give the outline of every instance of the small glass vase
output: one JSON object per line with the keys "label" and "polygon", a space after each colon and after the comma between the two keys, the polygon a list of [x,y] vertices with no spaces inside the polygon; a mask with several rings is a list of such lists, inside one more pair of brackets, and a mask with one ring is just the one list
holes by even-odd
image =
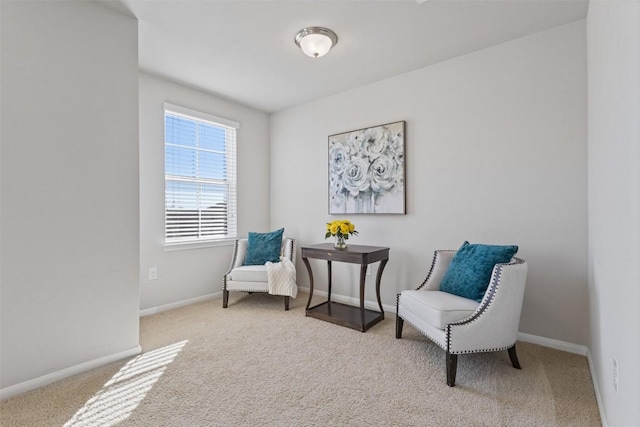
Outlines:
{"label": "small glass vase", "polygon": [[346,249],[347,245],[344,236],[336,236],[336,240],[334,244],[334,247],[337,249]]}

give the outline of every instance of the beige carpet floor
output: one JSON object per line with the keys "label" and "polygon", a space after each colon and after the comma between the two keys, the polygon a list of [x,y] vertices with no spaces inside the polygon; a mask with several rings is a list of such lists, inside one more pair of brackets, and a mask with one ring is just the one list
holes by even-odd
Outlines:
{"label": "beige carpet floor", "polygon": [[221,300],[214,300],[141,318],[141,343],[145,353],[128,361],[118,362],[56,383],[0,403],[1,426],[8,426],[319,426],[601,426],[587,361],[584,357],[525,343],[517,344],[522,370],[512,369],[506,352],[459,356],[456,388],[445,385],[444,352],[406,323],[402,340],[394,339],[394,314],[363,333],[304,316],[307,294],[299,295],[288,312],[284,312],[282,299],[262,294],[232,294],[229,309],[221,309]]}

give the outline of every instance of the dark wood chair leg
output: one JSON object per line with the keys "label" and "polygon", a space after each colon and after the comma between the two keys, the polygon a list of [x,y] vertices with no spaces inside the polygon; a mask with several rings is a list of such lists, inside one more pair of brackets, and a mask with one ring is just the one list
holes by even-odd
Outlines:
{"label": "dark wood chair leg", "polygon": [[288,311],[289,309],[289,305],[290,297],[288,296],[286,296],[284,297],[285,311]]}
{"label": "dark wood chair leg", "polygon": [[223,290],[223,308],[227,308],[228,307],[228,303],[229,291],[227,290]]}
{"label": "dark wood chair leg", "polygon": [[512,364],[514,368],[518,369],[522,369],[521,368],[519,361],[517,357],[516,348],[516,347],[515,343],[512,347],[508,348],[508,353]]}
{"label": "dark wood chair leg", "polygon": [[447,385],[451,387],[455,386],[455,382],[457,367],[457,359],[458,355],[447,352],[446,355],[446,367]]}
{"label": "dark wood chair leg", "polygon": [[399,339],[401,338],[403,328],[404,318],[403,320],[400,316],[396,315],[396,338]]}

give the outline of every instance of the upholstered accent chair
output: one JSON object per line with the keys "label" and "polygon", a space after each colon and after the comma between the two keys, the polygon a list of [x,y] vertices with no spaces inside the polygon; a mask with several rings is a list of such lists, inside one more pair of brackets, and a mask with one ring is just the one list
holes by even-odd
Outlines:
{"label": "upholstered accent chair", "polygon": [[480,302],[463,297],[440,291],[440,284],[456,252],[452,250],[436,250],[434,255],[430,271],[422,284],[415,290],[406,290],[397,295],[396,338],[401,339],[403,325],[405,320],[446,352],[446,370],[447,384],[452,387],[455,385],[458,355],[466,353],[487,352],[507,350],[513,367],[520,369],[515,346],[517,337],[527,272],[527,264],[524,260],[514,257],[507,263],[495,264],[487,290]]}
{"label": "upholstered accent chair", "polygon": [[[248,238],[236,239],[231,264],[228,270],[223,276],[223,308],[228,308],[229,291],[233,291],[246,292],[250,294],[256,292],[269,292],[267,269],[265,265],[243,265],[247,254],[248,240]],[[282,241],[281,255],[288,258],[290,261],[295,262],[296,248],[295,239],[285,237]],[[289,296],[284,296],[285,310],[289,310]]]}

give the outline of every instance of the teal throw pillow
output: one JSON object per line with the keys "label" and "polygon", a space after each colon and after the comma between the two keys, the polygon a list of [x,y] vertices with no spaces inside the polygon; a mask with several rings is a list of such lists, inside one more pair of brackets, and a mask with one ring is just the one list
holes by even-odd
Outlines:
{"label": "teal throw pillow", "polygon": [[440,285],[440,291],[475,300],[480,302],[484,296],[489,283],[494,266],[499,263],[508,263],[518,250],[518,246],[513,245],[509,246],[474,244],[465,241],[453,258],[449,267]]}
{"label": "teal throw pillow", "polygon": [[243,265],[263,265],[269,261],[273,263],[280,262],[280,257],[284,228],[267,233],[248,232],[248,240],[247,251]]}

